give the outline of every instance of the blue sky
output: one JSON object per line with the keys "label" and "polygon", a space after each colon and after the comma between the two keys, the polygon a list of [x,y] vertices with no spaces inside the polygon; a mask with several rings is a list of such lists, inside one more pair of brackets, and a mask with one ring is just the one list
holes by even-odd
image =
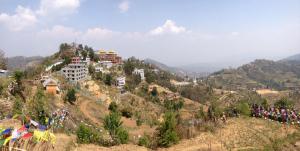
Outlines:
{"label": "blue sky", "polygon": [[136,56],[143,59],[149,57],[170,64],[178,65],[201,62],[211,63],[220,62],[229,62],[244,63],[257,58],[277,59],[300,52],[300,0],[196,0],[146,0],[25,0],[0,0],[0,49],[4,50],[8,56],[23,55],[49,55],[57,51],[59,43],[75,41],[90,45],[95,49],[116,49],[123,57]]}

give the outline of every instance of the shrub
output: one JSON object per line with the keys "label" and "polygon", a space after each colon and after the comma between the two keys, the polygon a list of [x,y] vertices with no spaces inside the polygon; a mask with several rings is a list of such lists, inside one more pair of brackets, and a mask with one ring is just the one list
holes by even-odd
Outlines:
{"label": "shrub", "polygon": [[139,126],[141,126],[143,122],[141,119],[142,118],[138,118],[136,121],[136,125]]}
{"label": "shrub", "polygon": [[281,99],[277,101],[274,105],[275,106],[278,108],[293,108],[294,104],[293,102],[286,98],[281,98]]}
{"label": "shrub", "polygon": [[203,106],[202,105],[196,115],[196,118],[199,119],[206,120],[207,119],[207,115],[205,111],[204,110]]}
{"label": "shrub", "polygon": [[16,98],[15,102],[14,100],[13,109],[13,114],[15,115],[16,114],[20,114],[18,115],[22,114],[22,105],[23,107],[21,100],[18,98]]}
{"label": "shrub", "polygon": [[164,106],[167,110],[176,111],[181,110],[179,109],[183,108],[184,103],[183,100],[165,100],[164,102]]}
{"label": "shrub", "polygon": [[111,86],[112,84],[112,76],[109,74],[108,73],[105,77],[105,79],[104,83],[107,85]]}
{"label": "shrub", "polygon": [[31,109],[30,109],[33,119],[37,119],[40,124],[45,125],[46,123],[46,116],[48,103],[48,99],[44,94],[43,90],[38,89],[38,90],[34,96],[32,102],[30,103],[31,107]]}
{"label": "shrub", "polygon": [[118,143],[125,144],[127,143],[129,139],[129,135],[127,131],[125,129],[121,128],[120,127],[117,131],[117,135]]}
{"label": "shrub", "polygon": [[116,102],[111,102],[109,105],[108,109],[112,112],[117,112],[118,107]]}
{"label": "shrub", "polygon": [[150,139],[151,139],[149,135],[145,135],[141,137],[140,137],[138,141],[138,145],[141,146],[148,147],[149,148],[151,143]]}
{"label": "shrub", "polygon": [[214,121],[218,120],[216,119],[221,116],[223,110],[220,106],[219,103],[218,103],[215,101],[213,101],[209,107],[208,109],[208,113],[207,114],[209,119]]}
{"label": "shrub", "polygon": [[98,134],[94,133],[92,129],[82,124],[81,124],[76,132],[77,136],[77,140],[78,142],[79,143],[83,144],[94,143],[100,140],[100,138]]}
{"label": "shrub", "polygon": [[65,100],[66,101],[67,101],[72,104],[74,104],[74,103],[76,100],[76,93],[75,89],[71,88],[73,89],[69,89],[66,95]]}
{"label": "shrub", "polygon": [[239,102],[236,107],[238,113],[239,113],[243,115],[249,116],[251,114],[251,110],[248,104],[249,103],[243,102]]}
{"label": "shrub", "polygon": [[176,115],[172,112],[167,112],[164,117],[164,121],[160,126],[158,129],[159,130],[158,137],[158,145],[164,147],[168,147],[174,144],[178,143],[179,139],[178,135],[175,130],[177,122],[175,116]]}
{"label": "shrub", "polygon": [[111,137],[116,144],[118,144],[123,143],[121,144],[127,143],[129,138],[128,133],[122,126],[122,122],[120,120],[121,118],[118,113],[114,112],[112,112],[104,118],[104,127],[109,133]]}

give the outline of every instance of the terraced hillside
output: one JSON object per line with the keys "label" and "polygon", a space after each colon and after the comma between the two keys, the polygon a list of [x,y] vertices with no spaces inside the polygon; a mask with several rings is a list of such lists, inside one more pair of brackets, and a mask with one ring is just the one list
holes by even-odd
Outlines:
{"label": "terraced hillside", "polygon": [[281,61],[275,62],[277,61],[263,60],[255,60],[254,62],[244,65],[236,69],[224,69],[220,71],[215,73],[208,77],[208,81],[217,87],[221,87],[234,90],[239,89],[265,88],[272,88],[280,90],[287,89],[295,89],[300,87],[300,62],[296,61]]}

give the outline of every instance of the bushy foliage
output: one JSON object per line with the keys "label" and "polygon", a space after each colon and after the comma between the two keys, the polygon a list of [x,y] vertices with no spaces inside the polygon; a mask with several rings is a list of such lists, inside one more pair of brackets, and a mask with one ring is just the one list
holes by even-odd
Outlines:
{"label": "bushy foliage", "polygon": [[196,115],[196,118],[199,119],[206,120],[207,118],[207,114],[204,110],[203,106],[202,105]]}
{"label": "bushy foliage", "polygon": [[0,69],[2,69],[6,70],[7,68],[5,54],[1,49],[0,52]]}
{"label": "bushy foliage", "polygon": [[46,117],[47,109],[46,107],[48,103],[46,102],[48,101],[46,96],[45,95],[42,90],[39,89],[34,96],[33,100],[31,101],[33,101],[31,105],[32,105],[32,110],[31,108],[32,115],[34,118],[35,119],[41,124],[45,125],[46,123]]}
{"label": "bushy foliage", "polygon": [[222,115],[223,109],[221,108],[219,103],[215,101],[211,102],[211,104],[208,109],[208,118],[213,121],[217,121],[217,117],[218,118]]}
{"label": "bushy foliage", "polygon": [[89,65],[88,70],[90,75],[94,75],[95,73],[95,67],[93,65]]}
{"label": "bushy foliage", "polygon": [[276,102],[275,102],[274,106],[278,108],[293,108],[294,104],[292,101],[287,98],[281,98],[281,99]]}
{"label": "bushy foliage", "polygon": [[141,82],[141,78],[139,74],[132,74],[131,76],[127,76],[126,79],[126,85],[127,89],[131,91],[135,89]]}
{"label": "bushy foliage", "polygon": [[131,61],[130,57],[125,63],[124,61],[123,69],[124,67],[124,71],[126,75],[132,75],[133,70],[134,72],[135,66],[134,64],[132,59]]}
{"label": "bushy foliage", "polygon": [[138,143],[139,146],[143,146],[149,148],[151,144],[151,139],[149,135],[143,135],[143,136],[139,138]]}
{"label": "bushy foliage", "polygon": [[178,143],[179,139],[179,137],[175,130],[176,128],[177,121],[173,112],[166,112],[164,116],[164,121],[160,126],[158,129],[158,145],[164,147],[168,147],[174,144]]}
{"label": "bushy foliage", "polygon": [[76,90],[72,88],[73,89],[69,89],[67,92],[67,93],[65,97],[65,101],[70,102],[68,103],[75,104],[73,103],[77,100],[76,95]]}
{"label": "bushy foliage", "polygon": [[164,107],[168,110],[173,111],[177,111],[181,109],[182,108],[183,108],[184,103],[182,99],[179,99],[175,100],[165,100],[164,103]]}
{"label": "bushy foliage", "polygon": [[123,128],[119,128],[117,131],[117,142],[121,144],[124,144],[128,143],[129,137],[128,131]]}
{"label": "bushy foliage", "polygon": [[77,142],[81,144],[95,143],[95,142],[99,141],[100,137],[99,134],[95,133],[92,129],[82,124],[81,124],[77,130],[76,132],[77,136]]}
{"label": "bushy foliage", "polygon": [[112,112],[117,112],[118,108],[118,106],[116,102],[114,101],[110,103],[108,109]]}
{"label": "bushy foliage", "polygon": [[115,112],[112,112],[104,118],[104,127],[109,133],[113,141],[117,144],[123,144],[127,143],[129,138],[128,133],[122,126],[121,118],[119,114]]}
{"label": "bushy foliage", "polygon": [[237,102],[236,108],[238,113],[240,113],[242,115],[249,116],[251,114],[251,110],[249,104],[247,102],[243,101],[242,101],[238,103]]}
{"label": "bushy foliage", "polygon": [[106,74],[104,83],[107,85],[111,86],[112,84],[112,76],[110,74]]}
{"label": "bushy foliage", "polygon": [[19,115],[23,113],[22,112],[23,105],[20,99],[20,97],[19,99],[18,97],[14,100],[13,109],[12,111],[14,115],[19,114]]}

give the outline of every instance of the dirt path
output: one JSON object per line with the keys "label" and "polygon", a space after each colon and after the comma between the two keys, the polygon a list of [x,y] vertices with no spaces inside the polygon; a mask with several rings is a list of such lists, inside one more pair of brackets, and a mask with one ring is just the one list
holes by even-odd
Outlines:
{"label": "dirt path", "polygon": [[90,100],[81,100],[79,104],[80,111],[84,114],[84,116],[88,118],[92,122],[97,125],[99,126],[103,124],[98,121],[100,120],[96,118],[90,114],[90,110],[88,108],[89,103],[91,103]]}

